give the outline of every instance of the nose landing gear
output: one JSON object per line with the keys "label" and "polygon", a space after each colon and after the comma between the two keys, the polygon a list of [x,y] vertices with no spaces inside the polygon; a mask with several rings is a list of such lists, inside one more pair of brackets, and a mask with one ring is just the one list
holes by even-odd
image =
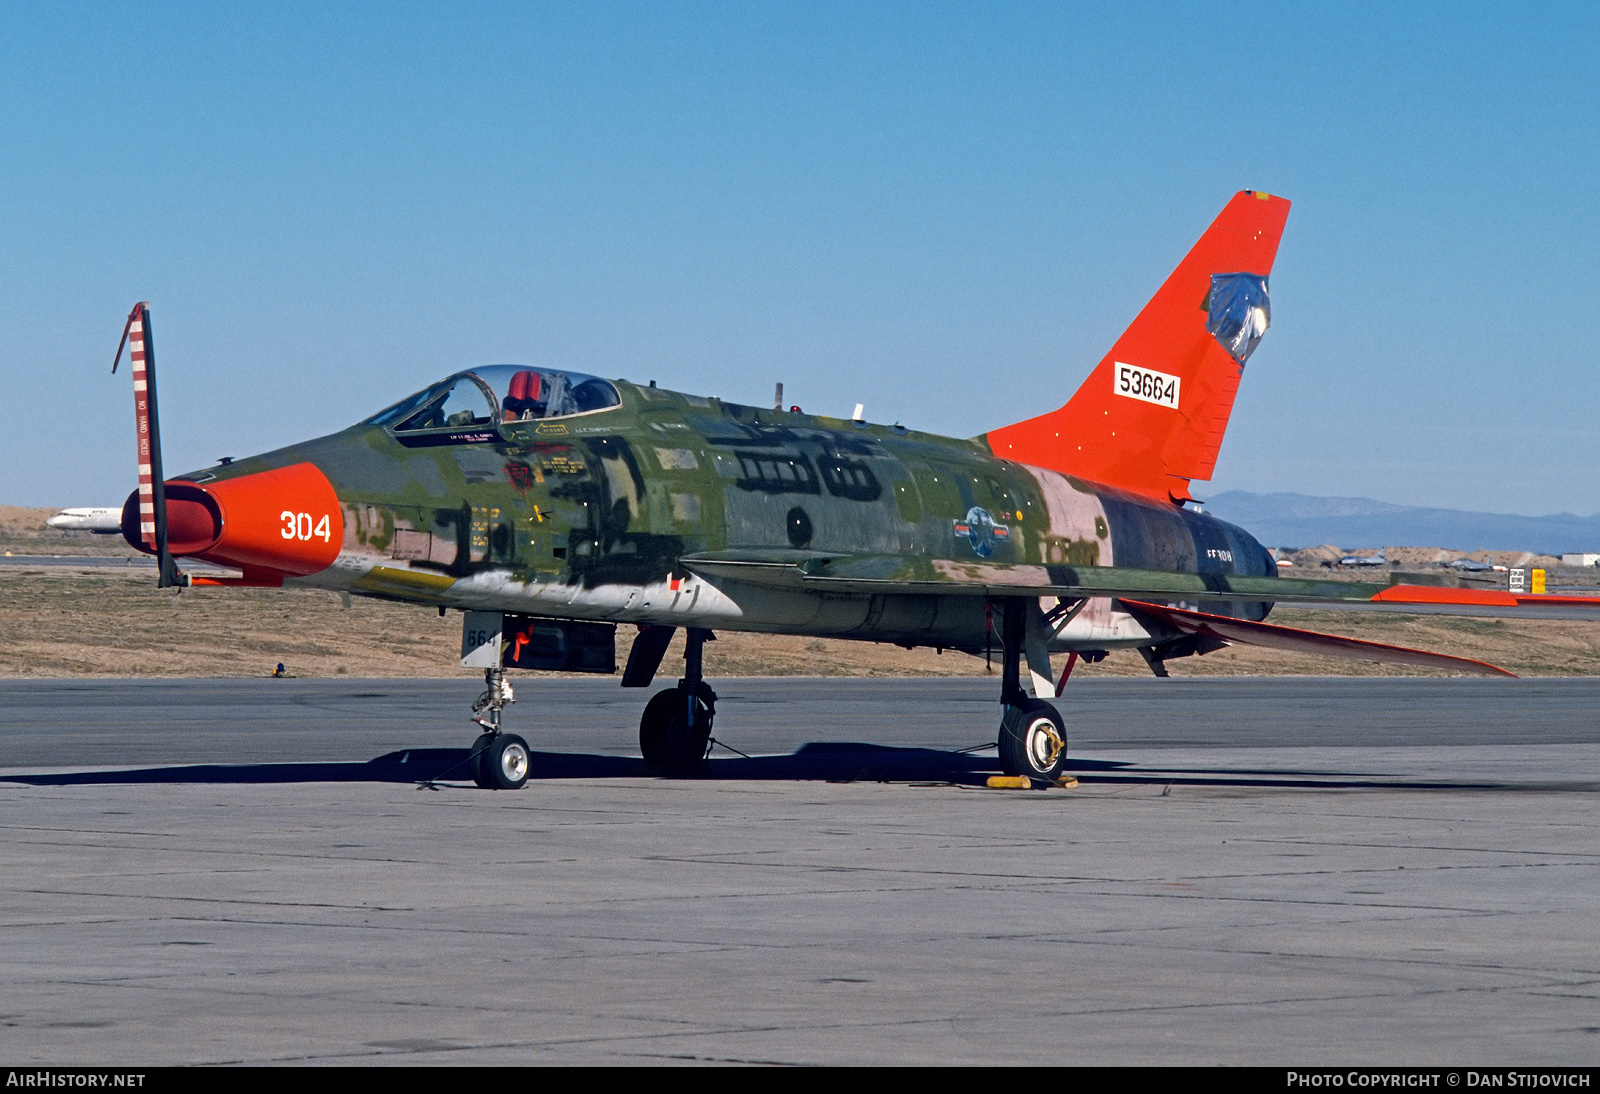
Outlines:
{"label": "nose landing gear", "polygon": [[515,702],[513,691],[502,667],[485,669],[486,689],[473,705],[474,720],[486,731],[472,744],[468,763],[476,785],[486,789],[518,789],[525,785],[529,776],[530,756],[526,741],[518,735],[503,733],[499,727],[503,707]]}

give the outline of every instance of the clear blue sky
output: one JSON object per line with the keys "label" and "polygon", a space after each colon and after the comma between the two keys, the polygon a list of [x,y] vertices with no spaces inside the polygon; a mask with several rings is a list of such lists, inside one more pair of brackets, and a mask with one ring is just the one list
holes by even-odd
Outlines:
{"label": "clear blue sky", "polygon": [[0,503],[117,505],[133,485],[132,399],[126,374],[106,374],[124,316],[137,299],[153,302],[169,474],[335,430],[457,368],[493,361],[545,362],[763,405],[780,379],[791,402],[965,437],[1061,404],[1235,190],[1266,189],[1295,201],[1272,282],[1274,327],[1251,361],[1214,482],[1196,492],[1288,490],[1531,514],[1600,511],[1600,383],[1600,6],[1578,5],[583,4],[9,5],[0,35],[0,383],[9,427],[0,436]]}

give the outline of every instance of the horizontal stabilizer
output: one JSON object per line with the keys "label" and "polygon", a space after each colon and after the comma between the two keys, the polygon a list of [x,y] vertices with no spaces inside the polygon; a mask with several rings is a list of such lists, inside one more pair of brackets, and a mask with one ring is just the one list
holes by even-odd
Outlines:
{"label": "horizontal stabilizer", "polygon": [[1150,616],[1187,633],[1229,642],[1288,651],[1488,675],[1516,676],[1486,662],[1287,627],[1220,616],[1161,605],[1123,599],[1122,606],[1139,614]]}

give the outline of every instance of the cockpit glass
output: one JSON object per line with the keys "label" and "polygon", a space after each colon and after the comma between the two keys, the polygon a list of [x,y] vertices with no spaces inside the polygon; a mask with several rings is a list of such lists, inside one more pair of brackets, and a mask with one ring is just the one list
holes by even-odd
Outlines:
{"label": "cockpit glass", "polygon": [[436,397],[424,407],[398,423],[395,428],[402,431],[423,429],[468,428],[493,424],[494,411],[482,387],[470,377],[461,377],[443,393],[443,398]]}
{"label": "cockpit glass", "polygon": [[[484,428],[496,421],[511,422],[543,419],[585,413],[620,405],[620,396],[613,384],[597,377],[560,370],[511,365],[483,366],[444,380],[364,420],[361,424],[385,426],[405,433],[420,430]],[[485,386],[493,394],[493,401],[484,393]]]}
{"label": "cockpit glass", "polygon": [[358,424],[371,425],[390,426],[408,416],[414,411],[430,400],[448,385],[441,382],[414,394],[366,419]]}

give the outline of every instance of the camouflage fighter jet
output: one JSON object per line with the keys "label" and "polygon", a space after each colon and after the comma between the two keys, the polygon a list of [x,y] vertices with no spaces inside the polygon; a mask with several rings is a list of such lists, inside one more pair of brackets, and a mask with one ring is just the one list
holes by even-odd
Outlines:
{"label": "camouflage fighter jet", "polygon": [[[558,369],[500,364],[462,370],[335,434],[163,480],[149,314],[141,303],[124,328],[134,370],[141,484],[124,505],[121,530],[132,545],[160,557],[161,584],[313,587],[464,612],[463,664],[484,668],[487,688],[473,709],[482,731],[471,749],[473,775],[482,787],[517,788],[528,778],[528,744],[500,727],[509,669],[615,672],[617,628],[632,636],[621,685],[648,687],[677,628],[687,631],[684,677],[645,704],[639,733],[643,756],[655,769],[687,774],[707,758],[717,696],[702,676],[702,647],[716,629],[845,638],[1000,657],[998,748],[1004,770],[1045,785],[1063,775],[1068,731],[1054,703],[1076,661],[1136,648],[1160,676],[1166,661],[1242,643],[1484,673],[1503,671],[1479,662],[1265,624],[1275,601],[1492,612],[1534,609],[1592,614],[1597,602],[1460,587],[1449,578],[1395,575],[1388,585],[1281,578],[1270,554],[1244,530],[1195,511],[1189,483],[1210,477],[1246,363],[1269,325],[1268,279],[1290,205],[1285,199],[1247,190],[1237,194],[1071,399],[1058,410],[968,439],[732,403]],[[180,575],[172,559],[194,558],[238,571],[232,578]],[[1050,655],[1065,653],[1065,671],[1055,678]]]}

